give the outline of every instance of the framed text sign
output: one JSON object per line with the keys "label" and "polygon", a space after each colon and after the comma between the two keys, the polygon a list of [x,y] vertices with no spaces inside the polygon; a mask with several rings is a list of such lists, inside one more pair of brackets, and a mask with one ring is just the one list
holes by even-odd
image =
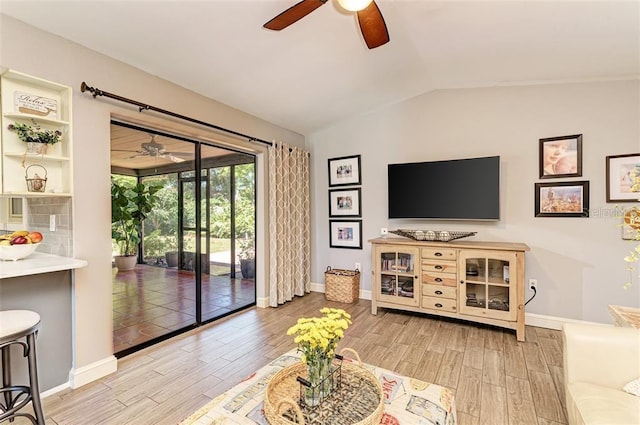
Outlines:
{"label": "framed text sign", "polygon": [[58,119],[58,102],[54,99],[47,98],[42,96],[16,91],[14,94],[14,103],[16,111],[21,113],[35,115],[54,119]]}

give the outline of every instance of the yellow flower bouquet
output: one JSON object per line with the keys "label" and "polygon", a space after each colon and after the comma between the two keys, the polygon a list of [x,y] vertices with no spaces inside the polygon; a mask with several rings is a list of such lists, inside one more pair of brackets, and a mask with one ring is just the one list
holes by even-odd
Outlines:
{"label": "yellow flower bouquet", "polygon": [[351,316],[342,309],[324,308],[319,311],[324,315],[322,317],[300,318],[295,325],[288,329],[287,335],[295,335],[294,342],[298,345],[298,349],[302,354],[302,361],[307,364],[309,386],[305,392],[305,403],[312,406],[319,404],[322,399],[326,398],[333,388],[333,383],[331,377],[331,366],[337,345],[344,336],[344,332],[351,323]]}

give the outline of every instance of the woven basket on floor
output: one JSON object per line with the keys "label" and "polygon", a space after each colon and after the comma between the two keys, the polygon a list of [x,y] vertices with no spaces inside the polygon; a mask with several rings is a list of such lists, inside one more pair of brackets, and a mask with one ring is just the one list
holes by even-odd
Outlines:
{"label": "woven basket on floor", "polygon": [[360,270],[331,269],[329,266],[325,272],[325,295],[327,300],[332,301],[336,301],[346,303],[353,303],[359,299]]}
{"label": "woven basket on floor", "polygon": [[[302,362],[298,362],[276,373],[269,382],[265,391],[264,408],[264,414],[270,425],[310,425],[318,422],[307,421],[303,412],[297,402],[300,392],[300,384],[297,380],[298,376],[307,378],[307,365]],[[384,405],[382,385],[376,376],[363,365],[357,353],[353,349],[345,348],[341,353],[348,351],[355,355],[357,362],[344,361],[342,365],[343,385],[348,385],[343,380],[348,379],[366,381],[375,393],[376,404],[371,406],[368,416],[353,421],[349,421],[350,412],[341,405],[331,407],[340,409],[342,418],[351,425],[378,425],[382,417]],[[282,415],[288,410],[295,412],[295,421],[286,418]],[[336,403],[335,398],[322,403]],[[322,405],[311,409],[323,409]]]}

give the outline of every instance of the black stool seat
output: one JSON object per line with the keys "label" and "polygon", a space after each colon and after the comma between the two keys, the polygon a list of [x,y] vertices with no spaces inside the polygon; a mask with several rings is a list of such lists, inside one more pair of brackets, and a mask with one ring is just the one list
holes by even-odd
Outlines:
{"label": "black stool seat", "polygon": [[[2,386],[0,390],[0,423],[18,417],[26,417],[35,425],[45,425],[44,416],[39,391],[37,367],[36,346],[36,337],[40,324],[40,317],[38,313],[26,310],[0,311],[0,348],[2,359],[1,365],[2,371]],[[23,350],[23,356],[27,357],[29,374],[29,386],[12,385],[11,378],[11,365],[10,350],[12,345],[20,345]],[[20,410],[32,401],[35,416]]]}

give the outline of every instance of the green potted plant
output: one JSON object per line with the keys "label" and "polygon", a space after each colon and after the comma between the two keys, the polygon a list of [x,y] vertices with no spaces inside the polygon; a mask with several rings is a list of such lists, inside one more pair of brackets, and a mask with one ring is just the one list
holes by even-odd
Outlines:
{"label": "green potted plant", "polygon": [[255,246],[253,237],[247,237],[239,242],[239,252],[238,257],[240,261],[240,266],[243,278],[251,279],[255,277]]}
{"label": "green potted plant", "polygon": [[45,154],[48,146],[53,145],[61,141],[62,137],[62,132],[59,130],[48,130],[42,129],[40,125],[34,120],[32,120],[33,125],[23,124],[16,122],[8,126],[8,129],[16,132],[19,139],[27,144],[27,153]]}
{"label": "green potted plant", "polygon": [[112,179],[111,186],[112,210],[112,237],[116,242],[120,255],[115,257],[116,265],[119,270],[130,270],[134,268],[137,260],[138,245],[141,239],[140,234],[141,224],[154,207],[158,200],[156,193],[162,186],[148,185],[138,183],[131,186],[118,182]]}

